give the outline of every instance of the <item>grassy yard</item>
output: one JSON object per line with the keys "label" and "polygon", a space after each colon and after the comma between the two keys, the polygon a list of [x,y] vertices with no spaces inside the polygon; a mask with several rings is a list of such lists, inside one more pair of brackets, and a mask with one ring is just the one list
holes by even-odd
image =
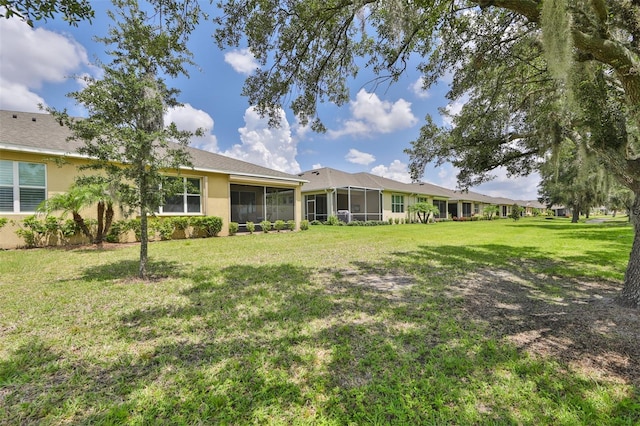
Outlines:
{"label": "grassy yard", "polygon": [[0,252],[0,424],[381,424],[476,424],[631,425],[640,423],[640,313],[618,307],[611,301],[621,286],[632,240],[632,228],[622,221],[600,224],[572,224],[566,219],[477,222],[369,227],[314,227],[304,232],[160,242],[150,244],[152,282],[136,281],[138,247],[16,250]]}

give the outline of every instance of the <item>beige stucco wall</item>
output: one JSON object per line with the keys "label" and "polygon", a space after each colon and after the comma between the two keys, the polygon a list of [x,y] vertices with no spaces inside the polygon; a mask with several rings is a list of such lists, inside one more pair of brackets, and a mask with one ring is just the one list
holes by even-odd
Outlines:
{"label": "beige stucco wall", "polygon": [[[0,159],[33,163],[45,164],[46,172],[46,193],[47,199],[59,193],[63,193],[70,187],[78,173],[77,168],[79,165],[86,164],[86,160],[75,158],[66,158],[63,165],[52,160],[52,155],[15,152],[11,151],[0,151]],[[0,230],[0,249],[6,249],[18,247],[24,245],[24,240],[15,233],[20,228],[17,224],[27,217],[32,215],[34,212],[20,213],[13,213],[1,212],[0,216],[9,219],[9,223]],[[80,212],[90,218],[92,211]]]}
{"label": "beige stucco wall", "polygon": [[[207,197],[203,200],[202,215],[217,216],[222,218],[223,224],[220,236],[228,236],[231,209],[230,200],[230,178],[228,174],[212,173],[185,170],[181,176],[202,178],[203,186],[203,193]],[[60,166],[53,160],[51,155],[25,153],[2,150],[0,154],[0,159],[45,164],[46,168],[46,185],[47,199],[56,194],[65,192],[72,184],[78,173],[77,166],[86,163],[87,160],[71,158],[67,160],[68,164]],[[0,249],[9,249],[24,246],[24,241],[14,232],[20,227],[15,224],[34,213],[26,213],[16,214],[2,212],[0,216],[9,219],[9,223],[0,229]],[[270,182],[264,179],[243,178],[242,183],[248,185],[269,186],[285,188],[295,188],[295,213],[296,229],[299,229],[302,214],[301,185],[296,182],[288,182],[280,181]],[[95,217],[95,210],[92,208],[80,213],[85,217],[90,218]],[[117,208],[114,220],[118,220],[122,218]]]}

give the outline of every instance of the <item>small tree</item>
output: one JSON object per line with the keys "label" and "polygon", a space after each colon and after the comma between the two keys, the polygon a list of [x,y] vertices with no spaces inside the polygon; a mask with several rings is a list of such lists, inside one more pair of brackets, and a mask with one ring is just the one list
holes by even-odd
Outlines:
{"label": "small tree", "polygon": [[511,211],[509,217],[513,219],[515,221],[519,220],[521,215],[522,209],[519,205],[515,204],[514,203],[511,207]]}
{"label": "small tree", "polygon": [[192,63],[187,44],[188,37],[198,22],[200,14],[198,3],[191,0],[180,4],[172,1],[154,0],[149,2],[154,13],[149,14],[134,0],[112,0],[117,12],[107,12],[116,25],[110,28],[108,37],[97,39],[113,49],[108,52],[114,59],[110,64],[100,64],[105,74],[101,80],[85,77],[86,87],[69,95],[89,111],[89,118],[80,120],[71,119],[65,112],[49,111],[72,130],[72,139],[85,143],[78,151],[94,159],[88,167],[105,170],[111,181],[117,183],[122,204],[140,215],[140,253],[139,276],[146,279],[148,256],[148,216],[155,212],[168,194],[161,190],[162,173],[190,165],[190,157],[186,148],[193,133],[178,130],[174,123],[165,127],[162,116],[168,107],[177,106],[176,91],[165,84],[165,78],[188,74],[185,66]]}
{"label": "small tree", "polygon": [[483,212],[484,216],[489,220],[492,220],[493,216],[498,214],[499,212],[499,207],[496,205],[489,205],[484,207]]}
{"label": "small tree", "polygon": [[[108,182],[98,177],[81,178],[65,193],[57,194],[45,201],[38,207],[38,211],[48,214],[57,211],[62,211],[62,216],[71,213],[75,224],[88,239],[93,243],[101,245],[111,226],[114,215],[113,207],[115,199],[115,194]],[[81,211],[95,204],[97,207],[97,223],[95,236],[91,231],[85,220],[81,215]]]}
{"label": "small tree", "polygon": [[408,207],[409,213],[416,213],[418,220],[422,223],[428,223],[429,219],[432,214],[435,216],[440,214],[439,208],[435,206],[430,203],[424,202],[419,202]]}

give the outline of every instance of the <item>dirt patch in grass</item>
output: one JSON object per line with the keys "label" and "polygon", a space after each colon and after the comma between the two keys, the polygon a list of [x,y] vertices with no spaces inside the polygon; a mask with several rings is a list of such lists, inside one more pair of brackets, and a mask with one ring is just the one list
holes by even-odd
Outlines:
{"label": "dirt patch in grass", "polygon": [[451,287],[452,295],[462,297],[465,313],[474,320],[482,322],[500,338],[504,339],[535,356],[551,357],[590,377],[601,378],[640,385],[640,311],[619,306],[614,300],[619,291],[620,283],[603,280],[569,279],[524,272],[515,272],[486,268],[468,275]]}

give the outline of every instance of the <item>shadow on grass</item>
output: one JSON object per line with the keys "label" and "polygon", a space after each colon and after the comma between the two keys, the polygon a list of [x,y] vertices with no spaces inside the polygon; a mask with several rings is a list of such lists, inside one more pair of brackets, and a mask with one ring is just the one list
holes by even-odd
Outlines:
{"label": "shadow on grass", "polygon": [[[88,281],[106,281],[127,279],[138,280],[139,266],[139,260],[119,260],[119,261],[86,267],[82,272],[81,279]],[[180,277],[183,273],[182,271],[183,265],[177,262],[163,260],[158,262],[150,259],[147,265],[148,276],[150,281],[171,277]]]}
{"label": "shadow on grass", "polygon": [[576,224],[563,222],[564,223],[555,223],[538,222],[534,223],[521,223],[508,225],[509,227],[541,229],[545,232],[555,232],[559,234],[564,238],[572,238],[592,240],[624,245],[627,247],[627,252],[630,251],[633,240],[633,231],[630,223],[617,222],[590,224],[584,224],[580,223]]}
{"label": "shadow on grass", "polygon": [[[380,263],[359,263],[351,271],[319,270],[287,264],[232,266],[224,269],[202,268],[188,273],[166,263],[165,267],[194,284],[182,293],[187,303],[131,309],[113,326],[121,339],[130,343],[131,349],[113,362],[99,363],[74,358],[72,353],[54,353],[38,342],[16,350],[0,366],[4,395],[2,402],[6,423],[38,421],[105,424],[140,423],[173,424],[323,423],[332,424],[477,424],[497,422],[511,424],[631,424],[640,419],[640,403],[632,392],[624,394],[609,378],[593,379],[573,370],[564,360],[531,357],[517,343],[502,339],[510,333],[549,329],[552,335],[572,326],[563,321],[561,299],[592,301],[592,296],[581,296],[576,282],[540,276],[537,263],[544,256],[534,250],[493,245],[470,248],[453,247],[423,248],[411,253],[398,253]],[[87,276],[113,279],[113,264],[87,271]],[[582,348],[582,353],[607,354],[603,345],[616,343],[603,336],[598,348]],[[610,351],[625,351],[637,361],[640,355],[628,342],[622,346],[608,346]],[[469,286],[475,274],[481,275],[497,271],[497,280],[485,277],[484,285]],[[125,278],[133,265],[124,261],[115,266]],[[398,281],[400,286],[380,286],[377,277]],[[140,342],[152,350],[138,352]],[[556,317],[540,315],[552,311]]]}

